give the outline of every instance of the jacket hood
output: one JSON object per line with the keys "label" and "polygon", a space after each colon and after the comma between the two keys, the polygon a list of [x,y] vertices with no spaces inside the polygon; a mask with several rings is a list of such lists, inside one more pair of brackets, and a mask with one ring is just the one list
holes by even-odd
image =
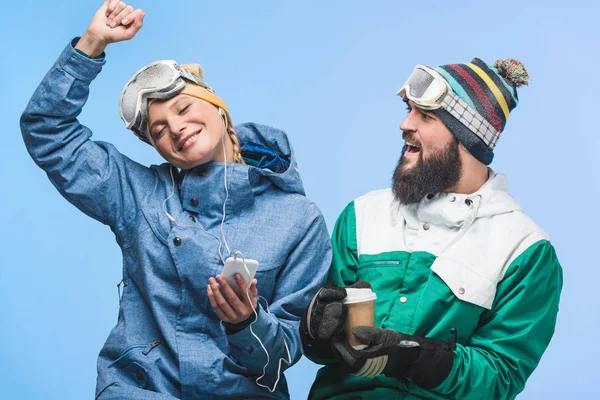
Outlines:
{"label": "jacket hood", "polygon": [[[235,130],[241,143],[260,151],[261,146],[265,151],[265,153],[274,153],[281,160],[277,160],[279,167],[274,171],[267,167],[249,167],[248,176],[253,189],[259,191],[265,188],[269,183],[274,185],[284,192],[305,195],[302,179],[301,179],[293,149],[287,136],[284,132],[278,129],[267,126],[254,123],[246,123],[235,126]],[[241,155],[245,156],[245,150],[243,150]]]}
{"label": "jacket hood", "polygon": [[508,180],[506,176],[502,174],[496,174],[493,170],[489,169],[489,177],[487,182],[481,187],[479,191],[468,197],[474,201],[479,197],[479,204],[475,218],[494,216],[511,212],[521,210],[520,203],[508,193],[509,187]]}
{"label": "jacket hood", "polygon": [[489,168],[489,177],[485,184],[476,192],[471,194],[445,193],[438,194],[431,198],[424,197],[420,203],[399,206],[404,210],[403,214],[409,225],[416,224],[420,221],[425,221],[442,225],[452,228],[466,228],[479,218],[489,217],[521,210],[519,203],[508,192],[508,181],[505,175],[497,174]]}

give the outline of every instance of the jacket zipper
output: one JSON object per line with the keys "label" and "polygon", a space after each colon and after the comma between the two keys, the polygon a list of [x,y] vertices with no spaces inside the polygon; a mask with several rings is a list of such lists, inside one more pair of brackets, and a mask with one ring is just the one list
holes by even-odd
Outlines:
{"label": "jacket zipper", "polygon": [[126,348],[123,352],[121,356],[116,359],[116,360],[109,364],[107,368],[111,368],[120,361],[126,357],[134,351],[134,350],[143,348],[142,354],[146,356],[150,351],[162,343],[160,340],[156,340],[147,345],[133,345]]}
{"label": "jacket zipper", "polygon": [[401,264],[401,261],[371,261],[373,262],[369,262],[363,265],[359,265],[359,268],[364,268],[376,265],[397,265]]}
{"label": "jacket zipper", "polygon": [[142,353],[146,356],[150,351],[162,343],[160,340],[157,340],[153,342],[149,344],[148,344]]}

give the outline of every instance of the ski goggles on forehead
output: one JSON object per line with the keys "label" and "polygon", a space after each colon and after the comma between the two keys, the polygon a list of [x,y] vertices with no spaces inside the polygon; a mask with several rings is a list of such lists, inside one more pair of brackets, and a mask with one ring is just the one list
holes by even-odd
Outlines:
{"label": "ski goggles on forehead", "polygon": [[449,85],[445,79],[436,71],[426,66],[418,64],[406,82],[397,93],[406,100],[410,100],[418,107],[425,110],[434,110],[440,108],[445,97],[451,90]]}
{"label": "ski goggles on forehead", "polygon": [[406,82],[397,93],[400,96],[406,101],[410,100],[420,109],[427,111],[433,111],[441,108],[449,113],[482,140],[489,148],[493,150],[500,136],[500,132],[495,128],[476,110],[456,94],[442,75],[433,69],[419,64],[415,68]]}
{"label": "ski goggles on forehead", "polygon": [[214,92],[202,78],[179,66],[174,60],[161,60],[152,63],[139,70],[126,84],[121,94],[119,103],[120,115],[127,128],[132,130],[142,141],[149,142],[145,134],[148,117],[148,100],[153,99],[169,99],[180,93],[186,85],[186,80],[196,84],[211,92]]}

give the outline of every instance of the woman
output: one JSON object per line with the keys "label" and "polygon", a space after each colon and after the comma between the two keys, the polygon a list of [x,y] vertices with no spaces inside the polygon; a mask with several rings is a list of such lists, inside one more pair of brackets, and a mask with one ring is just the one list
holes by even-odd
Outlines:
{"label": "woman", "polygon": [[[67,46],[39,86],[21,118],[21,129],[29,152],[65,198],[88,215],[110,226],[123,253],[123,289],[118,320],[99,355],[96,395],[99,399],[289,398],[287,386],[280,372],[302,356],[298,328],[301,312],[324,281],[331,257],[326,225],[317,207],[304,196],[303,187],[287,137],[279,130],[254,124],[243,124],[234,129],[226,105],[204,81],[200,66],[180,66],[172,62],[156,62],[142,69],[126,85],[120,100],[121,117],[140,139],[154,147],[169,162],[159,166],[145,167],[120,154],[111,144],[91,141],[91,131],[75,119],[86,102],[90,84],[104,64],[104,50],[109,43],[132,39],[142,26],[143,12],[118,1],[108,0],[95,14],[86,32]],[[220,274],[226,257],[234,256],[258,260],[259,268],[249,288],[238,275],[239,296]]]}

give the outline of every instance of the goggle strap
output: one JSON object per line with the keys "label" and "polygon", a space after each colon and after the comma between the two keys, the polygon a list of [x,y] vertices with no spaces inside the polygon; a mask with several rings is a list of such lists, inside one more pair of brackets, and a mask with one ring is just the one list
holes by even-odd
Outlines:
{"label": "goggle strap", "polygon": [[187,80],[195,83],[201,86],[205,89],[213,93],[215,92],[210,87],[202,78],[195,74],[185,69],[180,67],[179,65],[175,64],[175,68],[177,69],[180,74],[180,76]]}
{"label": "goggle strap", "polygon": [[131,129],[136,136],[141,140],[146,143],[152,145],[152,144],[148,138],[144,133],[133,127]]}

